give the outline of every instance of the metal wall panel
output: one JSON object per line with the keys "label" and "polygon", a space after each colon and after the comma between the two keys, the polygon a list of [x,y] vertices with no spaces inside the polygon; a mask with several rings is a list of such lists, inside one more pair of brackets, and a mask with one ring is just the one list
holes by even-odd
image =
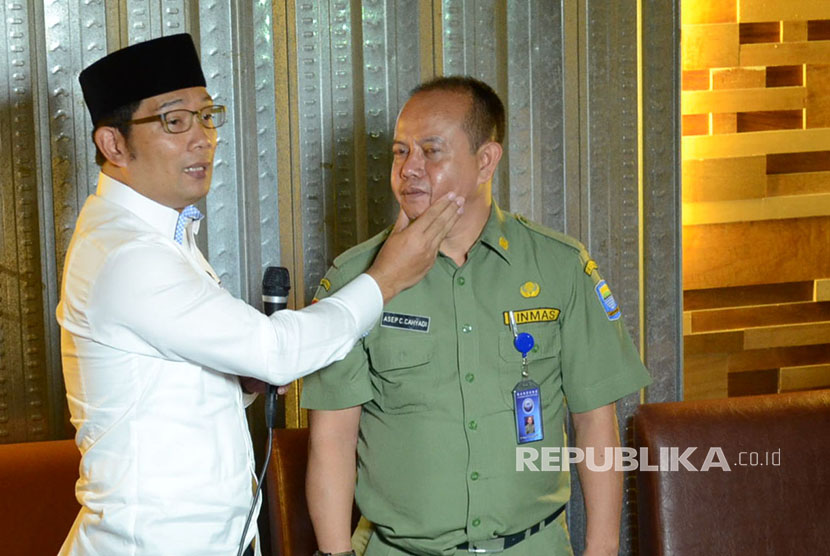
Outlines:
{"label": "metal wall panel", "polygon": [[327,205],[331,213],[331,203],[328,199],[331,176],[331,160],[328,156],[332,136],[331,115],[331,91],[328,85],[331,68],[330,64],[329,1],[300,2],[296,9],[299,120],[301,171],[300,177],[302,201],[301,207],[302,231],[301,243],[302,247],[304,298],[307,303],[318,281],[323,275],[332,256],[333,235],[326,221]]}
{"label": "metal wall panel", "polygon": [[393,221],[396,213],[393,196],[390,191],[391,145],[397,114],[408,96],[409,91],[421,81],[420,43],[423,33],[412,32],[412,22],[419,22],[419,6],[414,2],[398,2],[394,0],[366,0],[363,4],[362,30],[363,34],[363,87],[365,130],[365,181],[367,236],[372,236],[384,229]]}
{"label": "metal wall panel", "polygon": [[20,438],[27,440],[44,440],[50,436],[49,376],[41,362],[44,356],[42,299],[41,295],[36,162],[35,158],[34,113],[32,102],[34,85],[32,48],[28,32],[31,15],[24,2],[9,2],[3,5],[0,27],[8,48],[0,55],[0,66],[5,71],[0,89],[0,142],[3,146],[0,157],[0,289],[3,301],[0,307],[0,443]]}
{"label": "metal wall panel", "polygon": [[237,134],[238,114],[234,101],[233,67],[237,59],[234,53],[232,34],[232,11],[234,6],[226,2],[200,2],[199,7],[199,30],[201,57],[208,90],[217,104],[225,104],[232,108],[228,113],[228,120],[220,131],[215,157],[211,191],[207,199],[206,221],[208,228],[208,257],[226,289],[235,295],[242,295],[242,268],[240,254],[240,236],[242,232],[239,211],[240,198],[237,161],[239,154],[236,149],[234,140]]}
{"label": "metal wall panel", "polygon": [[[268,0],[47,0],[27,2],[11,0],[3,4],[0,27],[9,47],[0,57],[5,78],[0,84],[0,189],[0,442],[63,436],[63,395],[54,312],[64,256],[80,206],[96,185],[90,125],[77,81],[78,71],[107,52],[151,37],[188,31],[197,39],[211,95],[229,106],[229,121],[220,131],[212,191],[203,205],[208,217],[199,240],[229,291],[257,304],[262,267],[283,262],[294,272],[295,305],[305,304],[334,256],[390,225],[398,209],[389,188],[390,143],[397,114],[413,86],[435,74],[472,74],[492,84],[508,106],[507,144],[493,190],[499,205],[583,240],[621,301],[626,321],[656,380],[646,397],[652,402],[679,398],[680,317],[676,59],[660,53],[676,51],[677,1],[509,0],[296,0],[278,4]],[[578,550],[585,518],[574,508],[569,519]],[[619,404],[624,425],[640,399],[635,395]],[[642,56],[638,57],[638,9],[643,12]],[[289,423],[301,423],[296,403],[291,402]],[[624,525],[623,544],[632,544],[632,531]],[[642,75],[642,98],[638,97],[638,70]]]}
{"label": "metal wall panel", "polygon": [[257,170],[259,223],[259,251],[261,255],[261,267],[279,265],[281,257],[277,190],[278,191],[277,175],[278,171],[276,109],[274,98],[276,85],[273,20],[272,13],[274,4],[269,0],[258,0],[253,5],[255,93],[256,160]]}

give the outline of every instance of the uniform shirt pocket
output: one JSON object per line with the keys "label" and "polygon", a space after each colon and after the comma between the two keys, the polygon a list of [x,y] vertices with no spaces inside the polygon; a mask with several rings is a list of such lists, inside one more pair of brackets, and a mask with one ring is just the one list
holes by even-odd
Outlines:
{"label": "uniform shirt pocket", "polygon": [[[534,338],[535,344],[533,350],[527,355],[529,377],[540,386],[543,407],[547,407],[557,397],[556,393],[562,387],[560,359],[561,343],[559,326],[556,322],[533,324],[519,327],[519,332],[529,332]],[[522,379],[522,357],[513,344],[514,338],[510,329],[500,332],[499,341],[500,363],[499,367],[500,383],[504,401],[509,409],[513,410],[513,389]]]}
{"label": "uniform shirt pocket", "polygon": [[372,384],[375,391],[375,400],[384,412],[399,414],[416,412],[425,410],[437,384],[437,377],[431,364],[434,352],[433,338],[429,337],[402,337],[369,346],[369,354]]}

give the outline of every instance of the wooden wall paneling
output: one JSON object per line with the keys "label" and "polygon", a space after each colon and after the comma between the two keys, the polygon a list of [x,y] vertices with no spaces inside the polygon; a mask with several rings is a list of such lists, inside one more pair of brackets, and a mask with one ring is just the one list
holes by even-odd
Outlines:
{"label": "wooden wall paneling", "polygon": [[738,130],[737,113],[714,113],[710,114],[711,128],[710,135],[718,136],[724,134],[728,134],[737,133]]}
{"label": "wooden wall paneling", "polygon": [[[739,51],[739,65],[744,66],[762,66],[810,64],[825,64],[830,57],[830,41],[804,41],[802,42],[774,43],[752,44],[741,45]],[[729,50],[729,57],[733,53]],[[704,62],[708,58],[701,58]],[[716,59],[712,54],[712,59]],[[724,54],[723,59],[727,59]]]}
{"label": "wooden wall paneling", "polygon": [[767,156],[767,169],[766,171],[768,175],[808,172],[817,172],[830,171],[830,151],[821,150],[810,152],[800,152],[800,149],[793,148],[790,152],[771,154]]}
{"label": "wooden wall paneling", "polygon": [[824,344],[830,343],[830,322],[773,326],[748,329],[744,331],[744,349],[756,349],[778,347]]}
{"label": "wooden wall paneling", "polygon": [[786,129],[803,129],[804,113],[802,108],[790,110],[737,112],[736,128],[736,132],[741,133],[757,131],[777,130]]}
{"label": "wooden wall paneling", "polygon": [[742,373],[730,373],[727,375],[728,389],[728,396],[731,397],[753,395],[772,394],[778,392],[780,379],[780,369],[763,369],[761,370],[744,372]]}
{"label": "wooden wall paneling", "polygon": [[710,133],[710,121],[709,114],[690,114],[682,116],[682,135],[705,135]]}
{"label": "wooden wall paneling", "polygon": [[727,89],[707,91],[687,91],[682,93],[682,114],[689,114],[761,111],[792,110],[802,110],[806,105],[808,93],[806,87],[781,87],[769,89],[764,88],[748,89]]}
{"label": "wooden wall paneling", "polygon": [[[770,0],[738,0],[734,2],[691,0],[683,3],[683,75],[682,112],[685,124],[682,145],[683,171],[684,333],[686,398],[729,396],[812,387],[830,380],[829,364],[830,280],[830,54],[830,1],[781,2]],[[788,369],[810,369],[801,374]],[[734,47],[740,55],[734,63]]]}
{"label": "wooden wall paneling", "polygon": [[766,73],[766,69],[762,67],[745,68],[737,67],[728,67],[726,68],[711,68],[711,87],[713,90],[730,89],[748,89],[763,88],[767,85]]}
{"label": "wooden wall paneling", "polygon": [[691,400],[726,397],[728,393],[728,359],[726,354],[717,353],[711,354],[687,355],[684,359],[684,400]]}
{"label": "wooden wall paneling", "polygon": [[738,372],[768,368],[777,368],[823,364],[830,364],[830,345],[824,344],[816,344],[813,345],[780,347],[742,351],[729,354],[728,368],[729,372]]}
{"label": "wooden wall paneling", "polygon": [[767,66],[765,72],[765,83],[767,87],[802,86],[804,82],[803,75],[803,65],[788,65],[786,66]]}
{"label": "wooden wall paneling", "polygon": [[695,1],[684,1],[680,3],[681,7],[681,16],[683,24],[704,24],[737,22],[737,2],[725,2],[722,0],[697,0]]}
{"label": "wooden wall paneling", "polygon": [[683,202],[708,202],[758,198],[763,197],[765,192],[766,158],[762,156],[752,157],[684,160],[682,164],[683,185],[682,198]]}
{"label": "wooden wall paneling", "polygon": [[[805,101],[806,115],[805,128],[814,128],[830,127],[830,94],[830,64],[808,64],[805,68],[805,83],[807,87],[807,95]],[[830,62],[830,58],[825,61]]]}
{"label": "wooden wall paneling", "polygon": [[799,152],[830,151],[830,127],[820,129],[768,131],[749,132],[745,133],[721,135],[684,137],[682,141],[682,152],[684,160],[695,159],[728,158],[759,155],[760,154],[777,154]]}
{"label": "wooden wall paneling", "polygon": [[816,321],[830,321],[830,302],[804,302],[796,303],[765,305],[734,308],[714,309],[691,312],[691,332],[702,332],[787,324],[802,323]]}
{"label": "wooden wall paneling", "polygon": [[743,331],[729,331],[725,332],[707,333],[693,334],[684,336],[684,354],[688,355],[722,353],[737,353],[744,349],[744,340]]}
{"label": "wooden wall paneling", "polygon": [[[739,44],[774,43],[780,42],[781,36],[781,26],[779,21],[769,21],[771,22],[743,23],[739,23]],[[803,40],[806,40],[806,28],[805,31],[805,36]]]}
{"label": "wooden wall paneling", "polygon": [[830,388],[830,364],[823,365],[814,365],[795,367],[785,367],[780,369],[780,391],[784,392],[820,388]]}
{"label": "wooden wall paneling", "polygon": [[683,25],[681,33],[682,69],[687,70],[715,67],[724,67],[740,65],[740,53],[738,41],[739,27],[736,23],[720,23],[718,24],[692,25]]}
{"label": "wooden wall paneling", "polygon": [[805,21],[780,21],[780,42],[795,42],[808,40],[808,23]]}
{"label": "wooden wall paneling", "polygon": [[706,69],[700,70],[691,70],[682,72],[681,81],[682,81],[681,86],[683,91],[700,90],[707,90],[710,86],[710,70]]}
{"label": "wooden wall paneling", "polygon": [[807,28],[807,40],[830,40],[830,20],[813,20],[806,22]]}
{"label": "wooden wall paneling", "polygon": [[739,200],[715,202],[685,203],[683,207],[683,226],[697,225],[781,219],[790,219],[822,216],[830,214],[830,194],[824,193],[817,194],[785,196],[746,200]]}
{"label": "wooden wall paneling", "polygon": [[783,20],[796,21],[804,21],[822,19],[830,19],[830,3],[825,0],[803,0],[793,1],[771,0],[738,0],[738,22],[759,22]]}
{"label": "wooden wall paneling", "polygon": [[830,172],[798,172],[800,173],[780,174],[767,175],[766,195],[771,197],[776,196],[799,195],[821,193],[830,193]]}
{"label": "wooden wall paneling", "polygon": [[686,289],[696,289],[810,280],[816,277],[830,276],[830,216],[810,218],[696,226],[683,226],[683,253],[705,253],[706,256],[684,257],[683,280]]}
{"label": "wooden wall paneling", "polygon": [[785,283],[756,285],[752,286],[689,290],[684,291],[684,308],[688,311],[727,307],[734,307],[781,303],[791,303],[803,301],[815,301],[813,281],[804,281]]}

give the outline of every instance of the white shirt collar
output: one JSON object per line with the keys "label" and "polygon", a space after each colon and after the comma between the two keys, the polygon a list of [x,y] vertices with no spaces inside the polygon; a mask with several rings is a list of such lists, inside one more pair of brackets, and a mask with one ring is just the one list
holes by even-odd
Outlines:
{"label": "white shirt collar", "polygon": [[[149,224],[166,237],[173,239],[179,214],[176,210],[158,203],[139,193],[129,186],[100,171],[97,187],[96,195],[106,200],[117,204],[128,210]],[[194,225],[194,232],[198,230]]]}

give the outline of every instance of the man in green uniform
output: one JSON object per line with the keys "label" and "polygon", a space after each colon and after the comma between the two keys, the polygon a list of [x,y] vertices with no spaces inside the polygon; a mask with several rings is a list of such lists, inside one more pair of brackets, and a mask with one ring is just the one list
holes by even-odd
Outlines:
{"label": "man in green uniform", "polygon": [[[595,448],[594,463],[602,468],[603,448],[619,446],[614,401],[649,384],[649,378],[624,327],[617,303],[580,242],[500,210],[492,201],[491,180],[502,154],[505,108],[489,86],[471,78],[439,78],[417,88],[398,116],[393,146],[392,188],[407,218],[416,219],[433,199],[450,191],[466,197],[465,211],[441,245],[441,255],[424,279],[386,304],[380,321],[342,361],[305,379],[302,404],[310,409],[311,439],[307,492],[310,512],[321,552],[335,554],[350,551],[350,520],[357,454],[356,502],[375,528],[366,555],[501,553],[511,556],[572,553],[562,510],[569,499],[569,472],[517,470],[517,448],[565,447],[565,406],[572,414],[578,448]],[[587,506],[586,554],[617,554],[622,493],[621,476],[616,470],[592,471],[582,464],[578,468]],[[339,256],[318,289],[318,298],[330,295],[369,265],[386,237],[385,232]],[[535,346],[527,353],[526,377],[514,341],[516,332],[532,334]],[[542,439],[520,444],[523,436],[542,434]],[[536,416],[528,433],[525,413]],[[535,395],[527,385],[528,378],[539,387]]]}

